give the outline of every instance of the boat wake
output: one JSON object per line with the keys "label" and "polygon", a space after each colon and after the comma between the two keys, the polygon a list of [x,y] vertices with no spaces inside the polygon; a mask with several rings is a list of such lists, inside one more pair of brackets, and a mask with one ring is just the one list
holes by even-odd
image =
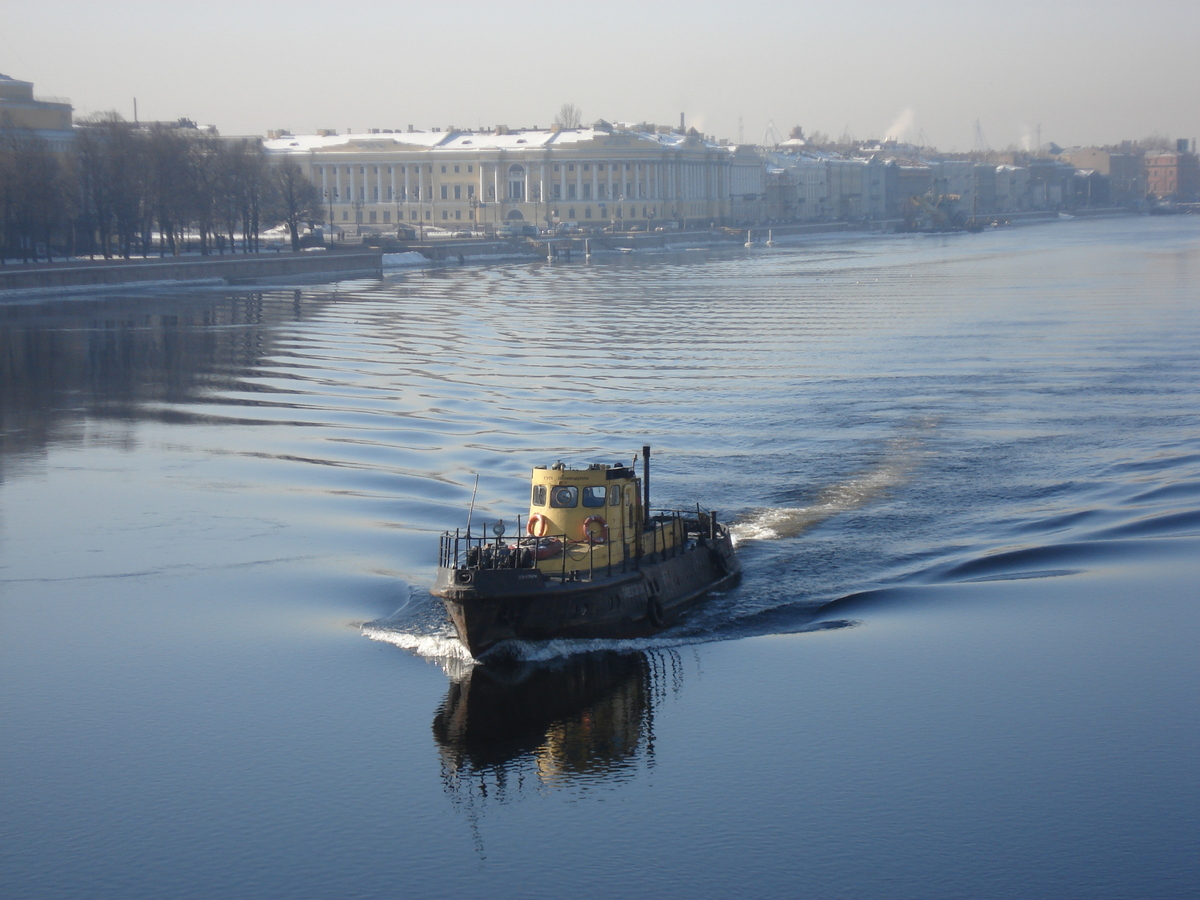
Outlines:
{"label": "boat wake", "polygon": [[740,516],[730,527],[736,546],[751,541],[766,541],[793,538],[834,517],[861,508],[907,481],[918,463],[923,443],[916,437],[902,437],[889,443],[884,459],[844,480],[821,489],[811,503],[803,506],[760,508]]}

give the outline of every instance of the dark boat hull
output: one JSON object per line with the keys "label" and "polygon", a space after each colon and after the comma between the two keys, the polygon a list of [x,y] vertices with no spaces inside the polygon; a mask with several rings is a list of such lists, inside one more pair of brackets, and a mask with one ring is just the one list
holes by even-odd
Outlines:
{"label": "dark boat hull", "polygon": [[558,639],[625,639],[651,635],[673,625],[708,592],[732,586],[740,576],[740,568],[727,533],[715,540],[682,549],[661,559],[645,559],[623,572],[565,581],[533,569],[483,569],[470,572],[470,584],[461,583],[462,571],[443,566],[433,591],[442,601],[461,641],[477,659],[504,641],[544,641]]}

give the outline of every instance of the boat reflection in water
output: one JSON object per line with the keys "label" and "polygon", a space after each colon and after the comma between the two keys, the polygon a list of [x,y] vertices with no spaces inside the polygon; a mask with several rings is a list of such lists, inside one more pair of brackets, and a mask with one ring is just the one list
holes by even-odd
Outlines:
{"label": "boat reflection in water", "polygon": [[577,655],[546,662],[507,662],[476,666],[455,677],[433,723],[433,733],[442,758],[443,776],[449,789],[463,799],[504,799],[529,788],[576,787],[634,777],[639,769],[653,765],[653,717],[656,676],[664,669],[678,669],[678,660],[673,654],[604,652]]}

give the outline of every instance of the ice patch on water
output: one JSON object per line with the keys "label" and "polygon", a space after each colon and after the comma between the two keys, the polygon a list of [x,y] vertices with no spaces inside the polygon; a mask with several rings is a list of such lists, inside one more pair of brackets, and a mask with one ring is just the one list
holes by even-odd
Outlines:
{"label": "ice patch on water", "polygon": [[413,251],[396,253],[386,253],[382,255],[382,265],[387,268],[429,265],[431,261],[421,253]]}

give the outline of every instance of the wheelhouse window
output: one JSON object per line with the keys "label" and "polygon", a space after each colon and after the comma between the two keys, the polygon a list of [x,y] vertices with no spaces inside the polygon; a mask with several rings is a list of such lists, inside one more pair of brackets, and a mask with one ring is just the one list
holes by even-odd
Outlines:
{"label": "wheelhouse window", "polygon": [[534,485],[532,492],[532,505],[540,507],[545,507],[547,500],[547,489],[546,485]]}
{"label": "wheelhouse window", "polygon": [[620,487],[616,485],[610,485],[608,488],[608,504],[615,507],[620,505]]}
{"label": "wheelhouse window", "polygon": [[575,508],[578,504],[578,486],[560,486],[553,487],[553,489],[550,493],[550,504],[552,508]]}
{"label": "wheelhouse window", "polygon": [[607,490],[606,486],[601,485],[599,486],[585,486],[583,496],[583,506],[591,508],[602,507],[606,505]]}

